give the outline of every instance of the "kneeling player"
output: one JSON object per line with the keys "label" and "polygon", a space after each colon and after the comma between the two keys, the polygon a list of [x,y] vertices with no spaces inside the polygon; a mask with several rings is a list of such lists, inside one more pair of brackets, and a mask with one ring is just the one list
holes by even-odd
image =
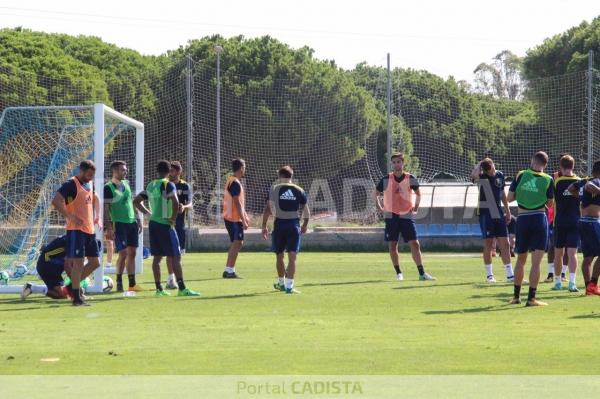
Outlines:
{"label": "kneeling player", "polygon": [[[289,294],[294,293],[294,280],[297,254],[300,248],[300,235],[306,233],[310,215],[306,195],[303,189],[292,183],[293,171],[290,166],[283,166],[278,172],[279,181],[271,187],[263,213],[262,232],[265,241],[268,236],[267,222],[271,214],[275,215],[274,228],[272,234],[272,249],[276,254],[276,264],[278,280],[274,287]],[[288,251],[288,265],[286,270],[284,260],[284,251]],[[300,228],[299,215],[302,214],[303,223]]]}
{"label": "kneeling player", "polygon": [[[43,281],[45,285],[39,285],[28,282],[25,284],[21,293],[21,299],[24,300],[32,293],[37,293],[44,294],[53,299],[65,299],[70,296],[70,286],[64,287],[64,281],[62,275],[65,271],[70,275],[70,266],[65,267],[65,260],[67,243],[65,234],[56,238],[42,249],[37,264],[36,269],[39,276]],[[88,277],[95,269],[92,264],[85,266],[81,278],[82,280]],[[98,246],[101,247],[101,243],[97,240]]]}

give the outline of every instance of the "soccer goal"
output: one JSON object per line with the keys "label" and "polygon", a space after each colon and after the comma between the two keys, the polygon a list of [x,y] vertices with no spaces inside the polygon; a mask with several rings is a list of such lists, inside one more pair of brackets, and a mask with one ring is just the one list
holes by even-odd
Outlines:
{"label": "soccer goal", "polygon": [[[109,164],[115,160],[123,160],[127,163],[129,171],[127,179],[136,193],[143,191],[144,124],[118,112],[103,104],[86,106],[22,106],[5,108],[0,117],[0,271],[6,271],[10,277],[9,284],[0,288],[0,292],[19,292],[24,282],[32,279],[40,250],[46,243],[65,233],[64,218],[50,205],[55,193],[62,183],[77,173],[81,160],[92,159],[97,166],[94,188],[102,203],[104,182],[111,178]],[[101,266],[94,274],[93,281],[88,290],[92,292],[102,292],[104,269],[102,259]],[[142,273],[143,235],[140,235],[140,245],[136,259],[136,273]],[[96,237],[102,241],[103,232],[96,228]]]}

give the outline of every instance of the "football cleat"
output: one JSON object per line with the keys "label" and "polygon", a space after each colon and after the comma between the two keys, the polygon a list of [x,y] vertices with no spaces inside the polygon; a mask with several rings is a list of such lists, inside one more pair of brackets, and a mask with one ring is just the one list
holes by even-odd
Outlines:
{"label": "football cleat", "polygon": [[23,286],[23,288],[20,296],[21,298],[21,300],[25,300],[32,292],[32,284],[28,282]]}
{"label": "football cleat", "polygon": [[494,276],[493,275],[489,275],[488,277],[487,275],[486,282],[489,283],[495,283],[497,282]]}
{"label": "football cleat", "polygon": [[419,276],[419,280],[424,281],[435,281],[436,279],[436,278],[427,273],[423,273],[425,274]]}
{"label": "football cleat", "polygon": [[525,307],[526,306],[530,307],[535,306],[545,306],[549,305],[545,302],[540,301],[535,298],[534,298],[527,300]]}

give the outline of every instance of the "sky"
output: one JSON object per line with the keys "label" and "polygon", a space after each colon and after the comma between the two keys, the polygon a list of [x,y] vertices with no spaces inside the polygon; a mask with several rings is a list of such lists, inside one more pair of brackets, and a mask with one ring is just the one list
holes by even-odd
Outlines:
{"label": "sky", "polygon": [[105,0],[101,1],[31,0],[9,1],[0,0],[0,27],[9,28],[20,26],[37,31],[98,36],[107,42],[148,54],[157,55],[186,44],[188,40],[218,33],[226,37],[242,34],[247,37],[270,35],[296,48],[306,45],[314,49],[316,58],[333,60],[347,70],[364,61],[373,65],[386,65],[386,53],[391,53],[391,67],[423,69],[446,78],[453,75],[457,80],[472,81],[474,68],[481,62],[489,62],[494,55],[506,48],[523,57],[527,50],[541,43],[546,38],[600,15],[600,0],[544,0],[462,1],[420,0],[416,1],[348,0],[277,0],[147,1],[143,2]]}

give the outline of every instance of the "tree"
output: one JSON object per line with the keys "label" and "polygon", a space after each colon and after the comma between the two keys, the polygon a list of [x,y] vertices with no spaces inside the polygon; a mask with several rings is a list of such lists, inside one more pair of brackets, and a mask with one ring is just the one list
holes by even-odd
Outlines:
{"label": "tree", "polygon": [[498,98],[506,98],[512,100],[517,100],[521,98],[524,90],[524,82],[522,76],[522,59],[507,49],[495,55],[491,63],[480,63],[474,71],[475,77],[475,91],[480,93],[492,95]]}

